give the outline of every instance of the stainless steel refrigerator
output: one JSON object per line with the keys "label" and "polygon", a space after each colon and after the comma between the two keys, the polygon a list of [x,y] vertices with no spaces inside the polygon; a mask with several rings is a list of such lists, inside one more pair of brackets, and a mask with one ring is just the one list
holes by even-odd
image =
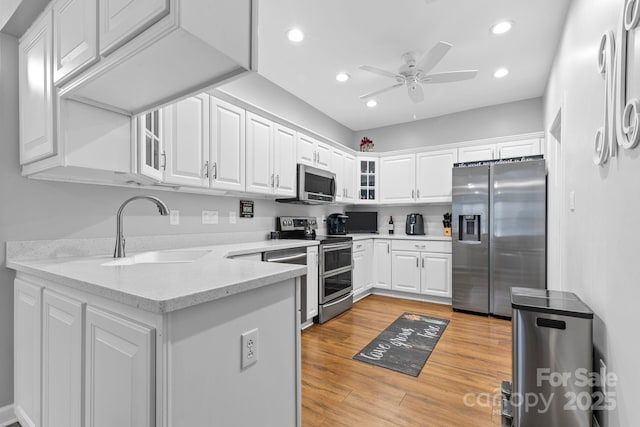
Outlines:
{"label": "stainless steel refrigerator", "polygon": [[455,165],[452,174],[453,191],[452,198],[452,301],[453,309],[507,317],[511,317],[510,287],[546,288],[546,173],[544,160],[537,156],[532,159],[513,160]]}

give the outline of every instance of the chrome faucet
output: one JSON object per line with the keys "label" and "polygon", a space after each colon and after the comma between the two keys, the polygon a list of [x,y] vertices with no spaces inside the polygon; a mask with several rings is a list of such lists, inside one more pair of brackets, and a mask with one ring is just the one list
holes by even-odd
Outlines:
{"label": "chrome faucet", "polygon": [[138,199],[146,199],[155,203],[159,210],[160,214],[164,216],[169,215],[169,209],[165,203],[158,198],[151,196],[134,196],[123,203],[117,212],[117,230],[116,243],[113,258],[120,258],[125,257],[125,239],[123,234],[122,219],[124,208],[131,202]]}

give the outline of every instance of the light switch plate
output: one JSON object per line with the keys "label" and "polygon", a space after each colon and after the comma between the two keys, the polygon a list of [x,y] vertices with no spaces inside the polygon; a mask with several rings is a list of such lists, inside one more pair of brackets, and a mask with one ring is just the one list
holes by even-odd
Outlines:
{"label": "light switch plate", "polygon": [[180,221],[179,212],[178,210],[170,210],[170,225],[179,225]]}
{"label": "light switch plate", "polygon": [[218,211],[214,211],[204,210],[202,212],[202,224],[207,225],[213,225],[218,224]]}
{"label": "light switch plate", "polygon": [[244,369],[257,362],[258,358],[258,330],[257,328],[241,334],[241,368]]}

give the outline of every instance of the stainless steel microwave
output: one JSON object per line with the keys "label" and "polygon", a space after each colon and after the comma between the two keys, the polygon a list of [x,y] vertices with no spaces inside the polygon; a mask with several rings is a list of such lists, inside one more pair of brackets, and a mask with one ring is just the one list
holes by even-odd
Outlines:
{"label": "stainless steel microwave", "polygon": [[317,204],[331,203],[335,202],[336,186],[336,178],[334,173],[324,170],[302,164],[297,164],[297,187],[296,191],[297,197],[284,199],[277,199],[276,201],[284,203]]}

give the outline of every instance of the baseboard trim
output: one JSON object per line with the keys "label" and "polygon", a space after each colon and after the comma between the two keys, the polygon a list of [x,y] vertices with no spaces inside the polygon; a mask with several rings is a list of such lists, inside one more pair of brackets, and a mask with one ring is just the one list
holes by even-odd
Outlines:
{"label": "baseboard trim", "polygon": [[0,408],[0,427],[4,427],[9,425],[18,421],[14,412],[14,406],[15,405],[11,404]]}

